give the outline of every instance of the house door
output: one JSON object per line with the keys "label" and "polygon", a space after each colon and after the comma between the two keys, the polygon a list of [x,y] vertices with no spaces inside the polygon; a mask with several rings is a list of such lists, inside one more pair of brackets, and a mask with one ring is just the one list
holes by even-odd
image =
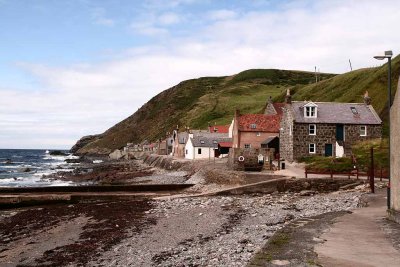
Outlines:
{"label": "house door", "polygon": [[336,140],[339,141],[343,141],[344,139],[344,125],[342,124],[337,124],[336,127]]}
{"label": "house door", "polygon": [[333,155],[333,145],[331,144],[325,144],[325,156],[328,157],[334,156]]}

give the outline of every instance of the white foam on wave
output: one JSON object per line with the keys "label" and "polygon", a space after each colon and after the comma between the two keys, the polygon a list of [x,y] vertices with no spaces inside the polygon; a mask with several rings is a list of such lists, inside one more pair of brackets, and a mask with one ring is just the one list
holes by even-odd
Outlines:
{"label": "white foam on wave", "polygon": [[93,160],[94,165],[95,164],[101,163],[104,161],[102,160]]}

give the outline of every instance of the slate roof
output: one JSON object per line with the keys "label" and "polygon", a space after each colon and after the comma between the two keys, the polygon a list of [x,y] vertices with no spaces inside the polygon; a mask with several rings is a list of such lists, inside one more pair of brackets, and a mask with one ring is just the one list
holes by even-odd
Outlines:
{"label": "slate roof", "polygon": [[[347,103],[325,102],[312,102],[317,105],[317,118],[304,118],[304,110],[303,106],[310,102],[297,101],[293,101],[291,106],[293,111],[295,122],[304,123],[327,123],[338,124],[336,123],[345,124],[381,124],[382,121],[377,114],[371,105],[367,105],[363,103]],[[358,114],[354,114],[351,109],[352,107],[356,109],[357,113]]]}
{"label": "slate roof", "polygon": [[268,144],[275,139],[279,137],[276,136],[271,136],[273,137],[269,137],[260,144],[267,145]]}
{"label": "slate roof", "polygon": [[[280,127],[281,115],[274,115],[254,114],[244,114],[239,116],[239,130],[242,131],[261,132],[265,132],[278,133]],[[251,126],[252,124],[256,124],[256,128],[252,128]]]}
{"label": "slate roof", "polygon": [[228,134],[224,133],[198,133],[193,135],[193,138],[191,138],[192,143],[194,147],[217,147],[219,142],[232,142],[232,138],[228,138]]}
{"label": "slate roof", "polygon": [[216,125],[212,126],[207,127],[209,128],[209,132],[211,133],[215,132],[220,133],[228,133],[229,131],[229,129],[230,125]]}
{"label": "slate roof", "polygon": [[180,132],[182,133],[178,133],[178,143],[181,144],[185,144],[188,139],[189,134],[186,132]]}

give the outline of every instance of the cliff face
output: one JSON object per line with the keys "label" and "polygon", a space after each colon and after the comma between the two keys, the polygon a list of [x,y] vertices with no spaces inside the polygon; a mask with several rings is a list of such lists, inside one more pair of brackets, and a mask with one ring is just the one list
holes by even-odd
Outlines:
{"label": "cliff face", "polygon": [[[286,89],[291,89],[293,100],[331,101],[342,102],[362,102],[364,93],[367,89],[372,99],[372,104],[381,117],[385,120],[387,109],[386,103],[387,95],[387,65],[375,68],[361,69],[339,75],[329,74],[319,74],[319,83],[315,83],[315,75],[311,72],[263,69],[248,70],[232,76],[222,77],[208,77],[184,81],[173,87],[162,92],[153,98],[132,115],[125,119],[95,138],[81,143],[77,151],[80,154],[107,154],[116,149],[121,148],[129,142],[137,143],[145,140],[154,141],[165,136],[167,132],[172,132],[177,126],[182,129],[187,126],[191,128],[205,128],[209,122],[220,124],[229,124],[232,120],[235,109],[240,109],[241,113],[261,113],[270,95],[275,102],[283,102]],[[398,78],[396,74],[400,72],[400,56],[392,60],[393,82],[393,94]]]}
{"label": "cliff face", "polygon": [[[258,69],[245,71],[233,76],[223,77],[206,77],[184,81],[173,87],[162,92],[153,98],[132,115],[117,124],[99,136],[88,142],[80,142],[77,154],[106,154],[124,146],[129,142],[137,143],[146,139],[152,141],[165,136],[166,132],[170,132],[178,126],[183,129],[186,125],[192,128],[206,128],[208,123],[227,124],[232,120],[235,108],[239,108],[243,113],[257,113],[262,111],[269,96],[276,97],[288,88],[298,85],[304,85],[312,83],[315,79],[314,73],[309,72],[278,70],[262,70]],[[322,74],[320,78],[325,79],[335,76],[332,74]]]}
{"label": "cliff face", "polygon": [[76,144],[70,149],[70,152],[76,154],[78,151],[79,150],[90,143],[95,141],[99,139],[102,136],[98,134],[99,135],[91,135],[85,136],[78,140]]}

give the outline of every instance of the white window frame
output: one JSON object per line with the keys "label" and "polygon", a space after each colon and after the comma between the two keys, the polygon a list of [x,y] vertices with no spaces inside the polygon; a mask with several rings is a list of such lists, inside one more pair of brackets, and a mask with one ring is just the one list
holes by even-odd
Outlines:
{"label": "white window frame", "polygon": [[367,126],[365,125],[361,125],[360,128],[360,136],[367,136]]}
{"label": "white window frame", "polygon": [[319,107],[315,104],[311,102],[309,102],[309,103],[303,106],[304,112],[304,117],[307,118],[317,118],[318,108]]}
{"label": "white window frame", "polygon": [[259,136],[257,137],[261,136],[261,133],[260,132],[257,132],[256,136]]}
{"label": "white window frame", "polygon": [[253,123],[251,124],[250,125],[251,130],[252,129],[256,129],[257,127],[257,125]]}
{"label": "white window frame", "polygon": [[[316,124],[309,124],[309,135],[316,135]],[[311,133],[311,128],[313,127],[314,128],[313,131],[313,133]]]}
{"label": "white window frame", "polygon": [[291,137],[293,130],[293,126],[291,123],[289,126],[289,134]]}
{"label": "white window frame", "polygon": [[[309,146],[309,154],[316,154],[316,144],[314,143],[310,143]],[[311,147],[313,147],[313,152],[311,148]]]}
{"label": "white window frame", "polygon": [[251,144],[244,144],[244,148],[251,148]]}

